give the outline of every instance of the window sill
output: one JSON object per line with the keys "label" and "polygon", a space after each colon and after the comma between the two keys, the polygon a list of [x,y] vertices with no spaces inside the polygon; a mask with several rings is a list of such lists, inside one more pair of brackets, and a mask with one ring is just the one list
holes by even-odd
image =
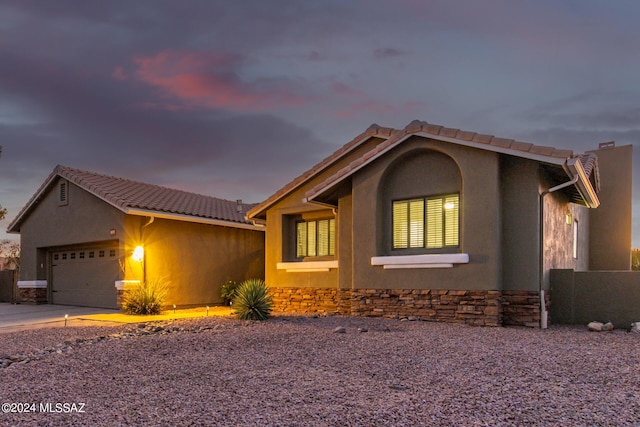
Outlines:
{"label": "window sill", "polygon": [[371,257],[371,266],[383,266],[384,269],[406,269],[429,268],[452,268],[454,264],[461,264],[469,262],[469,255],[465,253],[458,253],[454,254],[429,254],[417,255],[395,256],[389,256]]}
{"label": "window sill", "polygon": [[47,288],[47,281],[45,280],[33,280],[29,281],[18,281],[16,286],[20,289],[31,289],[29,288],[38,289],[42,289]]}
{"label": "window sill", "polygon": [[127,285],[138,285],[141,283],[140,280],[118,280],[120,281],[115,281],[115,286],[116,290],[124,290],[130,286]]}
{"label": "window sill", "polygon": [[277,270],[286,270],[286,272],[327,272],[333,269],[338,269],[338,260],[332,260],[330,261],[314,261],[292,262],[285,262],[277,263]]}

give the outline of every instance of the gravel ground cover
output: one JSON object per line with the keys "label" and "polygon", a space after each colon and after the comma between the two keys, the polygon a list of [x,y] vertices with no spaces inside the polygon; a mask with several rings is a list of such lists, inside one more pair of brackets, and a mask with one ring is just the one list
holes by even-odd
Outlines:
{"label": "gravel ground cover", "polygon": [[[545,331],[520,328],[483,328],[437,323],[370,318],[279,316],[264,322],[239,321],[231,318],[212,317],[128,326],[55,328],[0,334],[0,362],[8,366],[0,369],[0,403],[30,404],[36,412],[0,413],[0,425],[76,426],[204,426],[509,426],[513,425],[570,426],[640,426],[640,334],[623,332],[591,333],[582,327],[553,327]],[[346,332],[334,332],[340,325]]]}

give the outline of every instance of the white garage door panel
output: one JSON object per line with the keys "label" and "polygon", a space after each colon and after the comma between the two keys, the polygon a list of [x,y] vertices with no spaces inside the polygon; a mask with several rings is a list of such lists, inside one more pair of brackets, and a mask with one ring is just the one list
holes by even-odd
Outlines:
{"label": "white garage door panel", "polygon": [[52,254],[52,303],[57,304],[109,308],[116,308],[116,291],[114,283],[119,279],[119,267],[116,248],[102,248],[100,249],[81,249],[56,252]]}

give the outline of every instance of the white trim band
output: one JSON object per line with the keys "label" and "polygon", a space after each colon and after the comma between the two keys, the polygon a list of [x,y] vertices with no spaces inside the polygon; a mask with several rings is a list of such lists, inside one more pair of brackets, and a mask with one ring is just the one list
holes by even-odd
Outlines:
{"label": "white trim band", "polygon": [[429,268],[452,268],[454,264],[463,264],[469,262],[469,255],[465,253],[457,254],[434,254],[416,255],[394,256],[387,256],[371,257],[371,266],[381,266],[385,269],[406,269]]}
{"label": "white trim band", "polygon": [[286,272],[327,272],[333,269],[338,269],[338,261],[336,260],[329,261],[285,262],[277,263],[277,270],[286,270]]}
{"label": "white trim band", "polygon": [[115,281],[115,284],[116,290],[123,290],[128,286],[126,285],[131,285],[133,284],[138,285],[140,284],[140,280],[118,280],[120,281]]}
{"label": "white trim band", "polygon": [[45,288],[46,290],[47,286],[47,281],[45,280],[33,280],[29,281],[18,281],[17,283],[17,287],[21,289],[32,288],[40,289]]}

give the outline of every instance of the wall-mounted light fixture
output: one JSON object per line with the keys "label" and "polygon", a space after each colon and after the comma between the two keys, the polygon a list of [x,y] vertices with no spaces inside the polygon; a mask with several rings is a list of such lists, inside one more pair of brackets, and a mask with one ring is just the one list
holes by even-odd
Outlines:
{"label": "wall-mounted light fixture", "polygon": [[567,225],[571,225],[573,223],[573,219],[572,214],[569,210],[567,210],[566,215],[566,223]]}
{"label": "wall-mounted light fixture", "polygon": [[109,232],[110,236],[115,236],[116,234],[116,229],[110,229]]}
{"label": "wall-mounted light fixture", "polygon": [[137,246],[134,250],[132,255],[132,259],[137,262],[142,262],[144,258],[144,248],[141,246]]}

